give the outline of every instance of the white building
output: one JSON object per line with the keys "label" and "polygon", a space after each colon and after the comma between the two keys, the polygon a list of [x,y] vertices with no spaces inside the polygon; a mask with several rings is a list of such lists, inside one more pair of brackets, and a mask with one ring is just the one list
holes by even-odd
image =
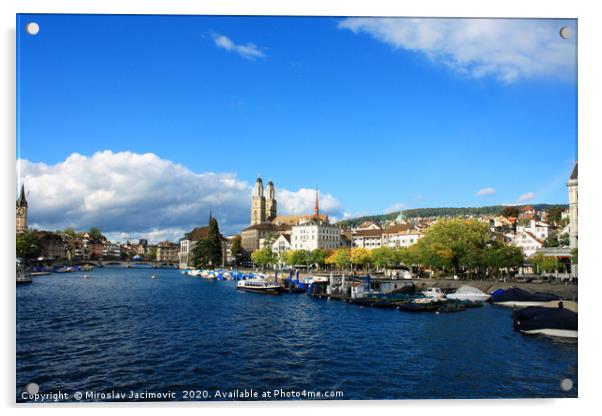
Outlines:
{"label": "white building", "polygon": [[317,249],[335,249],[341,247],[341,234],[338,226],[333,225],[322,222],[311,221],[293,226],[290,243],[293,250],[306,250],[311,251]]}
{"label": "white building", "polygon": [[537,238],[534,234],[529,231],[523,231],[518,231],[512,243],[516,246],[522,248],[525,255],[529,257],[535,253],[535,252],[543,247],[544,240]]}
{"label": "white building", "polygon": [[291,236],[284,234],[280,234],[272,244],[271,247],[272,252],[276,254],[280,257],[282,253],[283,253],[291,249]]}
{"label": "white building", "polygon": [[411,229],[412,228],[405,224],[399,224],[395,225],[392,225],[383,230],[382,237],[382,246],[394,248],[401,247],[407,247],[416,243],[423,235],[420,231]]}
{"label": "white building", "polygon": [[369,249],[374,249],[382,246],[382,240],[383,230],[379,228],[373,229],[367,229],[357,230],[353,232],[352,237],[352,247],[359,247]]}
{"label": "white building", "polygon": [[517,234],[521,232],[527,232],[533,234],[537,238],[541,240],[546,240],[549,235],[549,230],[550,226],[546,223],[539,221],[531,220],[528,226],[517,226]]}

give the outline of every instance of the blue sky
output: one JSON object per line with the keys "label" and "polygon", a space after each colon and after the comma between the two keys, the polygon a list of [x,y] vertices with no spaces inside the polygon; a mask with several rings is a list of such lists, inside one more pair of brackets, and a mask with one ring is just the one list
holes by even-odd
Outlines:
{"label": "blue sky", "polygon": [[[232,231],[246,222],[247,192],[259,173],[284,191],[282,208],[305,207],[309,188],[320,187],[326,210],[336,217],[384,212],[398,208],[488,205],[514,203],[566,203],[567,195],[565,184],[576,155],[576,21],[513,21],[310,18],[261,17],[20,15],[18,28],[36,20],[41,31],[33,37],[18,29],[18,158],[28,161],[21,173],[40,209],[31,219],[41,226],[102,224],[113,232],[125,231],[137,233],[189,227],[209,205],[223,212]],[[92,194],[102,184],[103,169],[94,167],[96,179],[49,192],[48,175],[61,178],[73,152],[84,156],[80,163],[92,165],[101,150],[112,160],[107,169],[130,176],[115,159],[133,165],[120,151],[133,157],[152,152],[155,164],[167,163],[193,173],[192,180],[209,172],[230,177],[221,182],[240,190],[240,200],[221,201],[218,195],[208,194],[191,201],[178,195],[177,181],[163,182],[162,193],[172,196],[173,209],[196,204],[180,221],[155,222],[149,230],[142,221],[133,229],[117,220],[90,215],[100,197],[71,201],[87,208],[71,212],[79,220],[60,219],[60,204],[49,204],[63,192]],[[114,179],[101,196],[135,192],[135,185]],[[570,26],[574,35],[568,40],[559,38],[559,27]],[[145,217],[140,200],[130,198],[138,206],[137,217]],[[131,176],[145,182],[144,173],[136,172]],[[226,205],[240,204],[234,213]],[[159,177],[176,173],[169,168]],[[110,200],[97,205],[110,207]]]}

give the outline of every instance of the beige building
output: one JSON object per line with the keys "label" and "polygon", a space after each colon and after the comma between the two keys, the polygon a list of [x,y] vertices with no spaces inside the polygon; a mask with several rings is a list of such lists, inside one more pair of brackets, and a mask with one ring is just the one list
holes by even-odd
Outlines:
{"label": "beige building", "polygon": [[251,212],[251,225],[262,224],[266,222],[271,222],[277,215],[277,204],[275,196],[275,188],[272,181],[269,182],[264,195],[263,179],[257,178],[252,197]]}
{"label": "beige building", "polygon": [[175,243],[168,241],[163,241],[157,244],[156,254],[156,258],[158,262],[164,262],[177,263],[179,259],[178,255],[179,253],[179,245]]}
{"label": "beige building", "polygon": [[290,234],[290,227],[283,225],[279,225],[272,223],[264,223],[260,224],[254,224],[241,231],[241,239],[242,247],[245,252],[250,253],[260,248],[260,240],[268,240],[272,237],[276,238],[281,233]]}

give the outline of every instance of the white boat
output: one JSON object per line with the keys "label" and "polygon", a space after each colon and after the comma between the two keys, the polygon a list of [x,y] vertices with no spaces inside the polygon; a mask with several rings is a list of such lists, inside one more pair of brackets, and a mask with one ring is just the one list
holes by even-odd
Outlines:
{"label": "white boat", "polygon": [[403,270],[401,274],[401,278],[407,280],[412,280],[412,273],[410,271],[406,270]]}
{"label": "white boat", "polygon": [[486,301],[492,296],[474,287],[467,285],[462,285],[454,293],[446,295],[448,299],[452,299],[466,301],[470,301],[481,302]]}
{"label": "white boat", "polygon": [[272,294],[280,294],[282,287],[277,283],[272,281],[268,281],[263,279],[250,279],[239,281],[237,285],[237,289],[247,291],[259,293]]}
{"label": "white boat", "polygon": [[445,299],[445,295],[441,290],[440,288],[430,288],[426,290],[421,292],[422,294],[428,298],[441,299]]}
{"label": "white boat", "polygon": [[157,277],[154,273],[151,277],[151,279],[156,279]]}

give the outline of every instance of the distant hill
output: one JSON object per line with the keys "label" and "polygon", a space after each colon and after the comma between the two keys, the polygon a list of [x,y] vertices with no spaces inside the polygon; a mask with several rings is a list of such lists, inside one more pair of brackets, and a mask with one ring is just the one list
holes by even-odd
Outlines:
{"label": "distant hill", "polygon": [[[492,215],[500,215],[505,207],[504,205],[493,205],[495,206],[472,207],[453,207],[431,208],[423,208],[411,209],[384,214],[365,216],[340,221],[336,224],[343,226],[356,226],[366,221],[372,221],[376,223],[381,223],[394,220],[401,212],[408,219],[414,218],[437,217],[454,217]],[[567,204],[529,204],[539,211],[545,211],[553,207],[569,208]]]}

